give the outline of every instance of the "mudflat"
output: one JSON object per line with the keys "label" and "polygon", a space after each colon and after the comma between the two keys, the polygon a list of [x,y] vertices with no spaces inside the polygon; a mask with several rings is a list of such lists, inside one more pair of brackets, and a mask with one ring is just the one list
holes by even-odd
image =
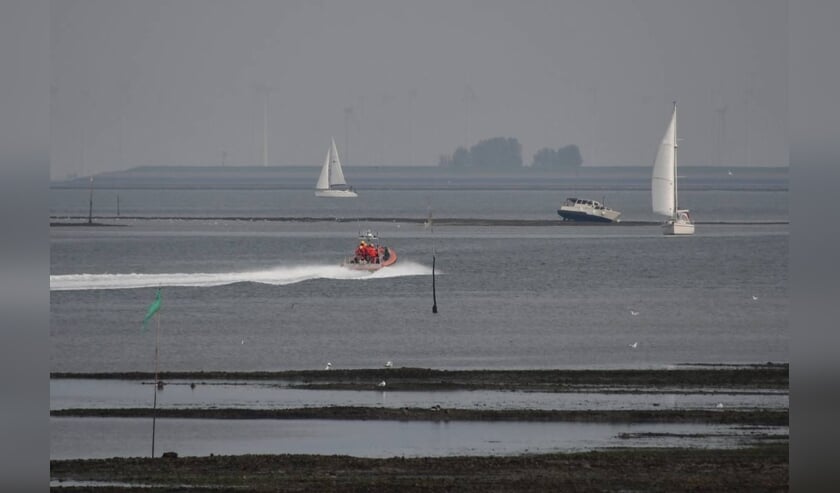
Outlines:
{"label": "mudflat", "polygon": [[[509,370],[444,370],[420,368],[341,369],[323,370],[299,370],[268,372],[232,372],[214,371],[192,372],[163,372],[158,376],[162,380],[188,380],[197,382],[223,380],[244,381],[278,381],[298,389],[324,389],[363,390],[376,389],[379,382],[386,379],[389,390],[507,390],[552,392],[611,391],[630,392],[637,390],[648,392],[662,391],[673,392],[682,389],[690,392],[741,389],[786,390],[789,385],[789,364],[770,364],[737,367],[725,366],[701,367],[688,365],[669,369],[619,369],[611,370],[585,369]],[[151,372],[116,372],[82,373],[54,372],[50,378],[148,380],[155,378]]]}
{"label": "mudflat", "polygon": [[[728,450],[682,449],[653,449],[615,450],[569,454],[524,455],[509,457],[465,457],[369,459],[343,456],[293,455],[257,455],[168,458],[127,458],[51,461],[50,467],[55,491],[66,482],[60,491],[149,491],[149,487],[178,491],[237,490],[260,491],[363,491],[440,492],[530,491],[788,491],[788,444],[769,444],[753,448]],[[94,489],[93,485],[72,487],[69,481],[101,481],[103,485]]]}
{"label": "mudflat", "polygon": [[[685,448],[619,448],[579,453],[525,454],[513,456],[485,456],[364,458],[330,455],[260,455],[54,460],[50,462],[51,489],[65,491],[147,491],[151,489],[187,491],[398,491],[405,492],[468,491],[787,491],[789,487],[788,437],[768,435],[742,448],[727,449]],[[786,393],[789,388],[787,363],[763,365],[698,367],[694,365],[664,370],[486,370],[452,371],[415,368],[399,368],[266,372],[163,372],[161,379],[197,383],[224,380],[270,384],[306,389],[368,390],[387,378],[388,390],[479,389],[557,392],[679,392],[694,393],[717,392]],[[118,417],[164,416],[173,418],[268,419],[549,421],[715,423],[743,426],[789,426],[788,409],[691,409],[581,410],[402,408],[332,406],[290,409],[192,408],[168,409],[65,409],[52,411],[51,416]],[[52,378],[149,380],[152,385],[153,374],[139,373],[53,374]]]}

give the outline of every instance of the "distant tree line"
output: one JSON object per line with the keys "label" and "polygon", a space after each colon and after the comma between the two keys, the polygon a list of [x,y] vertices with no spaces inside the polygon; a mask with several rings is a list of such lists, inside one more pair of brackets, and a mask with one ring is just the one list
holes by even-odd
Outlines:
{"label": "distant tree line", "polygon": [[516,138],[495,137],[490,139],[484,140],[474,145],[468,150],[461,146],[450,156],[441,156],[439,166],[462,169],[467,168],[498,169],[522,168],[522,154],[521,145]]}
{"label": "distant tree line", "polygon": [[534,154],[532,166],[535,168],[547,169],[568,168],[578,167],[582,165],[583,161],[579,148],[575,145],[569,145],[556,149],[545,148],[541,149]]}
{"label": "distant tree line", "polygon": [[[517,138],[497,137],[481,141],[469,148],[458,147],[452,155],[444,155],[440,157],[439,166],[456,169],[518,169],[523,167],[522,147]],[[539,150],[534,156],[531,166],[538,169],[561,169],[579,167],[583,162],[579,148],[575,145],[568,145],[557,149],[544,148]]]}

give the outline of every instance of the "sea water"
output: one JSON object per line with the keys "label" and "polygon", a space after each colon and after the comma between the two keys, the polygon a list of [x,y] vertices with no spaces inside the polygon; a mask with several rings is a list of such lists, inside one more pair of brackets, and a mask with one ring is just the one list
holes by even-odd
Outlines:
{"label": "sea water", "polygon": [[[486,190],[371,190],[352,200],[317,199],[310,190],[133,190],[96,191],[99,204],[106,193],[120,193],[124,210],[143,217],[166,215],[169,219],[96,219],[109,227],[51,227],[50,307],[51,371],[151,371],[154,367],[155,332],[159,321],[160,370],[250,370],[321,369],[329,360],[335,368],[381,367],[389,359],[397,366],[444,368],[497,368],[660,367],[682,363],[788,362],[788,256],[787,191],[693,191],[685,193],[699,223],[694,237],[663,237],[658,226],[451,226],[403,221],[268,221],[259,217],[341,218],[364,217],[432,217],[556,219],[556,208],[568,191]],[[338,265],[354,249],[357,233],[370,228],[400,254],[396,266],[372,274],[349,271]],[[649,213],[649,191],[604,192],[627,220],[657,219]],[[87,190],[52,190],[54,216],[73,215],[87,199]],[[159,286],[164,302],[158,319],[144,331],[141,321]],[[432,313],[432,256],[436,259],[437,314]],[[177,219],[223,216],[252,219]],[[724,221],[753,224],[707,224]]]}
{"label": "sea water", "polygon": [[[635,390],[626,393],[513,391],[505,390],[437,390],[433,391],[355,390],[319,390],[289,388],[287,382],[172,380],[167,378],[165,387],[157,392],[157,406],[169,409],[209,408],[262,409],[284,409],[337,406],[401,408],[429,408],[433,407],[490,410],[514,409],[525,410],[598,410],[675,409],[717,410],[719,404],[727,410],[786,409],[790,406],[787,390],[725,389],[699,389],[694,393],[658,389],[654,392]],[[151,380],[52,379],[50,383],[50,410],[89,408],[147,408],[153,391]]]}
{"label": "sea water", "polygon": [[[663,237],[658,226],[450,226],[443,218],[552,220],[566,195],[605,200],[629,221],[655,221],[646,190],[368,190],[351,200],[315,199],[311,190],[94,190],[96,226],[51,227],[50,304],[51,371],[153,371],[157,335],[161,371],[322,369],[330,361],[333,368],[376,368],[391,360],[395,367],[468,368],[669,368],[682,363],[756,363],[789,361],[787,191],[757,183],[742,190],[691,190],[680,194],[700,223],[694,237]],[[735,446],[730,430],[713,430],[713,426],[552,423],[404,423],[400,422],[159,420],[160,451],[170,448],[184,455],[268,452],[344,453],[370,456],[520,453],[622,446]],[[159,395],[162,407],[302,407],[324,405],[401,406],[508,409],[707,409],[722,403],[726,408],[787,408],[788,394],[557,394],[506,392],[349,392],[296,390],[256,385],[191,387],[169,385]],[[51,418],[51,458],[148,454],[149,419]],[[148,406],[152,388],[137,382],[51,381],[51,408]],[[397,265],[372,274],[345,270],[339,264],[355,247],[357,233],[370,228],[399,253]],[[83,221],[87,216],[88,190],[52,189],[50,210],[54,221]],[[621,432],[718,433],[731,438],[676,438],[671,442],[619,439]],[[163,307],[146,329],[141,322],[159,287],[162,291]],[[432,313],[432,258],[436,268],[437,315]],[[116,195],[120,195],[121,217],[116,217]],[[432,217],[431,228],[418,222]]]}
{"label": "sea water", "polygon": [[[693,423],[658,423],[646,424],[558,422],[485,422],[453,421],[421,422],[334,420],[241,420],[167,419],[157,419],[156,457],[165,451],[175,451],[182,456],[261,454],[305,454],[350,455],[359,457],[504,455],[583,451],[611,447],[684,447],[729,448],[755,442],[755,437],[763,435],[787,436],[787,428],[763,427],[758,430],[747,430],[734,426]],[[130,457],[148,457],[151,452],[151,418],[50,418],[50,459]]]}

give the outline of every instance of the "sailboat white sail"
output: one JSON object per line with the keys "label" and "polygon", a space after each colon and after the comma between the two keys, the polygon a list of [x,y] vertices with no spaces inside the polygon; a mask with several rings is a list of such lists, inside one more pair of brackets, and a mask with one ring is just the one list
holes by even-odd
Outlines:
{"label": "sailboat white sail", "polygon": [[673,112],[665,133],[661,142],[654,162],[651,186],[652,211],[668,218],[662,226],[664,235],[690,235],[694,233],[694,225],[690,218],[689,209],[678,209],[677,180],[677,159],[676,102],[674,102]]}
{"label": "sailboat white sail", "polygon": [[315,196],[320,197],[347,198],[358,196],[348,184],[347,184],[342,170],[340,161],[334,139],[332,139],[331,145],[328,151],[316,185]]}

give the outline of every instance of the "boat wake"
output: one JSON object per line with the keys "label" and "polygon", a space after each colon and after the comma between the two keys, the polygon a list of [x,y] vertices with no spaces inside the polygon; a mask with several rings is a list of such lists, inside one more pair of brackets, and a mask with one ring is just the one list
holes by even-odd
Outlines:
{"label": "boat wake", "polygon": [[117,289],[128,289],[177,286],[184,287],[212,287],[244,282],[250,282],[274,285],[287,285],[315,279],[356,280],[369,280],[410,276],[431,275],[431,268],[422,264],[410,262],[401,262],[400,264],[388,267],[372,273],[351,270],[335,265],[318,265],[287,267],[278,267],[260,270],[236,272],[212,273],[161,273],[151,274],[135,273],[50,275],[50,291]]}

